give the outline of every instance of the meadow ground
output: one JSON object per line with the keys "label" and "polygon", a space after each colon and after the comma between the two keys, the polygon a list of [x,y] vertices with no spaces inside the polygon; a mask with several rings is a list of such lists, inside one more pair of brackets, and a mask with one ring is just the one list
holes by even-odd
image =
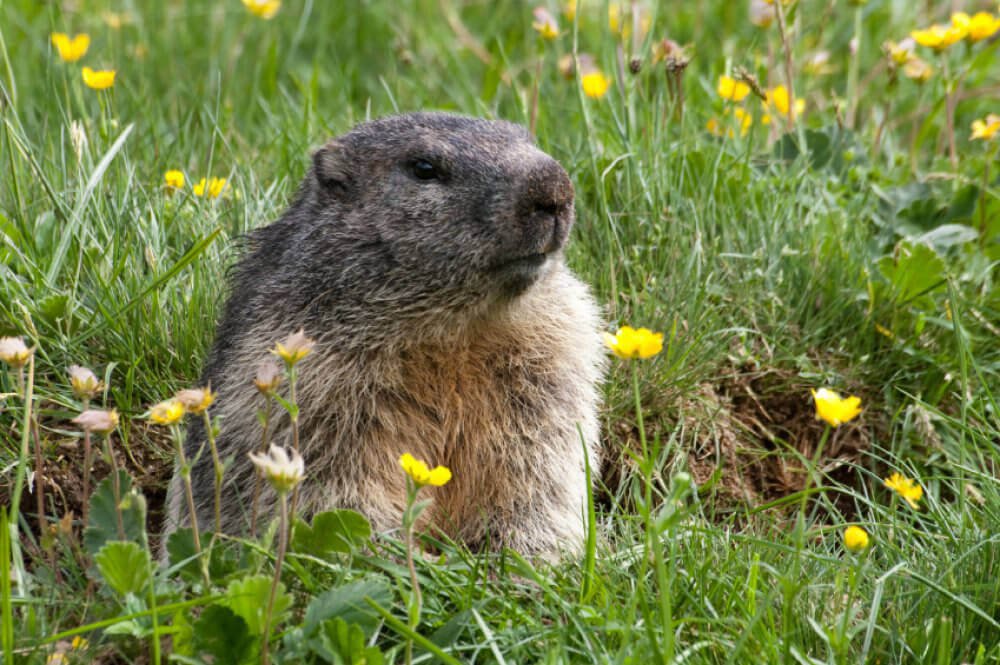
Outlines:
{"label": "meadow ground", "polygon": [[[261,2],[256,14],[238,0],[145,2],[5,0],[0,9],[0,335],[22,339],[34,354],[20,370],[13,340],[0,347],[0,493],[0,642],[6,663],[103,662],[257,663],[268,650],[275,662],[406,662],[412,662],[583,663],[1000,663],[1000,419],[1000,289],[994,288],[1000,245],[1000,75],[996,2],[802,0],[794,2],[579,3],[573,18],[566,5],[479,1]],[[365,522],[345,513],[295,531],[270,614],[277,523],[258,541],[208,539],[200,557],[188,531],[171,543],[169,565],[154,566],[164,487],[173,463],[171,431],[147,420],[149,406],[198,381],[238,236],[279,216],[308,166],[308,151],[365,118],[415,109],[442,109],[532,125],[539,144],[567,168],[577,191],[577,221],[567,258],[606,308],[608,330],[641,325],[664,334],[662,352],[642,360],[613,359],[601,421],[609,451],[589,519],[592,537],[582,558],[551,565],[439,544],[440,557],[415,557],[422,604],[405,565],[407,544],[388,537],[367,546]],[[93,368],[104,385],[90,403],[122,414],[107,443],[97,432],[88,527],[82,524],[84,437],[71,421],[85,406],[66,373],[70,364]],[[860,398],[861,412],[836,428],[817,418],[812,392],[825,387]],[[116,501],[108,461],[122,468]]]}

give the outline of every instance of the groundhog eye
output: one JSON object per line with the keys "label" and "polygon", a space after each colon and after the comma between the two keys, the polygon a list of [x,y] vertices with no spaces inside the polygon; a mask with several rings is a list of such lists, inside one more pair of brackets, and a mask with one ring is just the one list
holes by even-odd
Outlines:
{"label": "groundhog eye", "polygon": [[420,180],[433,180],[440,179],[441,174],[438,168],[432,162],[422,159],[417,159],[412,162],[410,167],[414,177]]}

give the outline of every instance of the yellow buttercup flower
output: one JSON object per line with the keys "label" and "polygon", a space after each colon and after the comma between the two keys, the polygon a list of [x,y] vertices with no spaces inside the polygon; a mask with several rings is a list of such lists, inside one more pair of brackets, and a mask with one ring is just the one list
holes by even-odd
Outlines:
{"label": "yellow buttercup flower", "polygon": [[595,70],[583,75],[581,79],[581,85],[585,94],[589,97],[595,99],[603,97],[607,92],[610,86],[610,81],[600,70]]}
{"label": "yellow buttercup flower", "polygon": [[82,77],[86,86],[96,90],[103,90],[113,86],[115,80],[116,70],[94,70],[89,67],[82,67]]}
{"label": "yellow buttercup flower", "polygon": [[88,34],[82,33],[71,37],[65,33],[52,33],[51,38],[52,43],[56,48],[60,58],[65,62],[72,63],[78,61],[87,53],[90,43],[90,38]]}
{"label": "yellow buttercup flower", "polygon": [[210,387],[195,389],[187,389],[179,391],[176,395],[176,399],[181,403],[186,411],[197,414],[206,410],[215,400],[217,393],[212,392]]}
{"label": "yellow buttercup flower", "polygon": [[196,196],[212,198],[218,198],[224,190],[227,184],[227,179],[213,177],[209,179],[203,178],[193,186],[193,191]]}
{"label": "yellow buttercup flower", "polygon": [[426,485],[441,486],[449,482],[452,476],[451,471],[446,467],[437,465],[434,469],[430,469],[427,464],[420,460],[415,459],[411,454],[405,453],[400,457],[399,462],[404,471],[413,481],[419,487]]}
{"label": "yellow buttercup flower", "polygon": [[971,140],[990,140],[995,139],[1000,131],[1000,115],[994,114],[990,114],[984,119],[978,119],[972,122],[972,133],[970,137]]}
{"label": "yellow buttercup flower", "polygon": [[178,423],[183,417],[185,413],[185,408],[181,401],[176,398],[171,398],[155,405],[151,408],[149,418],[154,424],[163,425],[172,425]]}
{"label": "yellow buttercup flower", "polygon": [[970,17],[966,12],[958,12],[951,15],[952,25],[960,30],[964,31],[968,39],[972,42],[977,42],[992,37],[1000,28],[1000,17],[995,17],[991,14],[987,12],[979,12]]}
{"label": "yellow buttercup flower", "polygon": [[852,420],[863,411],[860,406],[861,402],[860,398],[853,396],[843,398],[837,393],[826,388],[811,391],[815,402],[816,410],[816,417],[823,420],[833,427],[837,427]]}
{"label": "yellow buttercup flower", "polygon": [[553,40],[559,36],[559,29],[558,24],[554,16],[546,9],[542,7],[538,7],[533,10],[534,21],[531,27],[538,32],[544,39]]}
{"label": "yellow buttercup flower", "polygon": [[919,44],[940,51],[955,43],[964,39],[966,35],[966,31],[959,27],[935,24],[926,29],[911,31],[910,36]]}
{"label": "yellow buttercup flower", "polygon": [[174,190],[183,188],[185,181],[184,173],[179,170],[168,170],[164,175],[164,180],[165,186],[169,189]]}
{"label": "yellow buttercup flower", "polygon": [[868,548],[870,541],[869,535],[863,528],[851,525],[844,530],[843,537],[844,545],[850,552],[857,553],[861,552]]}
{"label": "yellow buttercup flower", "polygon": [[912,479],[903,476],[896,471],[888,478],[884,479],[884,486],[895,491],[902,496],[913,509],[918,509],[918,502],[922,497],[924,489]]}
{"label": "yellow buttercup flower", "polygon": [[575,20],[577,9],[577,0],[569,0],[563,4],[563,15],[571,22]]}
{"label": "yellow buttercup flower", "polygon": [[[782,115],[789,116],[791,106],[789,94],[787,88],[783,85],[778,85],[767,92],[768,103],[772,106]],[[801,98],[796,98],[794,104],[795,116],[798,117],[804,113],[805,107],[805,100]]]}
{"label": "yellow buttercup flower", "polygon": [[262,19],[268,20],[274,17],[281,7],[281,0],[242,0],[243,4],[250,13]]}
{"label": "yellow buttercup flower", "polygon": [[660,353],[663,347],[663,334],[654,332],[646,328],[635,329],[630,326],[622,326],[615,335],[604,333],[604,340],[607,347],[618,357],[626,359],[648,359]]}
{"label": "yellow buttercup flower", "polygon": [[724,99],[738,102],[743,100],[750,92],[750,87],[746,82],[738,81],[728,76],[724,75],[719,77],[717,88],[717,93]]}

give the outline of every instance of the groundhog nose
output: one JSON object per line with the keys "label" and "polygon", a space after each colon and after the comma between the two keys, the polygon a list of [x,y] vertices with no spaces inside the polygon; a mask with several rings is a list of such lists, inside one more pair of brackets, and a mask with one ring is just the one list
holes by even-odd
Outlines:
{"label": "groundhog nose", "polygon": [[546,156],[545,158],[536,163],[528,175],[523,203],[536,215],[558,218],[563,216],[572,206],[574,194],[572,185],[564,169],[554,160]]}

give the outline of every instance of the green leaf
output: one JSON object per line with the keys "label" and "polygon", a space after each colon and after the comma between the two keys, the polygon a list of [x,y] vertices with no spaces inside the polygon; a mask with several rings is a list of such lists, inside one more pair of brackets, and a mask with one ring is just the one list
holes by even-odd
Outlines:
{"label": "green leaf", "polygon": [[315,653],[329,662],[337,664],[352,665],[380,665],[385,662],[383,655],[378,648],[366,646],[366,639],[363,630],[357,625],[349,624],[340,617],[324,621],[318,638],[310,643]]}
{"label": "green leaf", "polygon": [[92,557],[108,542],[124,540],[134,542],[146,542],[145,526],[146,516],[145,502],[139,494],[132,495],[132,479],[127,472],[120,470],[118,474],[120,489],[122,520],[124,531],[124,539],[119,532],[112,479],[110,475],[98,484],[90,499],[89,523],[84,534],[84,547]]}
{"label": "green leaf", "polygon": [[[252,635],[259,636],[263,633],[264,620],[270,594],[272,577],[263,575],[256,575],[240,580],[235,580],[229,584],[223,603],[246,622],[247,628]],[[292,605],[292,597],[284,589],[284,584],[279,584],[273,607],[271,623],[272,628],[279,623],[282,615]]]}
{"label": "green leaf", "polygon": [[332,552],[349,553],[356,550],[365,544],[371,536],[371,526],[367,519],[357,512],[345,509],[328,511],[317,514],[314,518],[311,526],[300,520],[296,520],[292,542],[292,549],[297,552],[322,557]]}
{"label": "green leaf", "polygon": [[932,290],[940,287],[944,280],[945,264],[929,245],[904,242],[899,245],[896,255],[884,257],[878,262],[879,269],[892,286],[894,293],[900,302],[905,303],[924,296]]}
{"label": "green leaf", "polygon": [[391,588],[384,578],[371,576],[324,592],[314,598],[307,608],[302,628],[306,636],[312,636],[322,622],[339,617],[350,623],[358,625],[367,636],[372,635],[380,622],[380,616],[366,603],[365,598],[370,598],[383,606],[390,605],[392,601]]}
{"label": "green leaf", "polygon": [[206,661],[218,665],[238,665],[257,662],[258,656],[256,646],[258,642],[250,633],[246,621],[227,607],[219,605],[211,605],[204,610],[194,626],[193,652],[200,656],[210,656]]}
{"label": "green leaf", "polygon": [[146,586],[150,578],[150,560],[148,551],[134,542],[113,541],[105,544],[95,556],[94,560],[101,574],[110,586],[121,596],[131,593],[138,595]]}

